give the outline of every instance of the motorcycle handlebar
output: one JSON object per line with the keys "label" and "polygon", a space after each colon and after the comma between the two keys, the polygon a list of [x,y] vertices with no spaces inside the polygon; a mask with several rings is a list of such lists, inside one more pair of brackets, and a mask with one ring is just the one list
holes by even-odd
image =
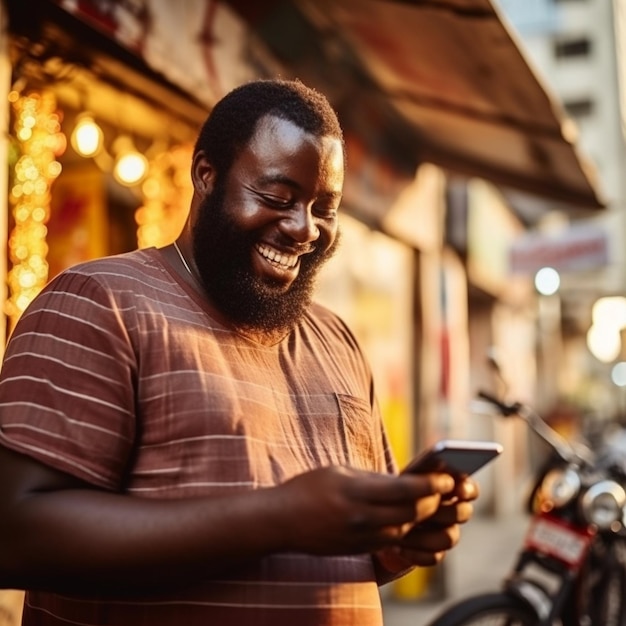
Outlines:
{"label": "motorcycle handlebar", "polygon": [[593,451],[582,445],[575,447],[550,426],[531,408],[519,402],[506,403],[490,393],[479,389],[477,396],[493,405],[503,417],[517,416],[525,420],[528,425],[547,443],[551,446],[562,459],[568,462],[576,460],[586,463],[592,463],[594,458]]}
{"label": "motorcycle handlebar", "polygon": [[506,417],[518,414],[522,405],[518,402],[511,403],[511,404],[503,402],[488,392],[481,390],[479,390],[477,396],[487,401],[496,407],[497,407],[501,414]]}

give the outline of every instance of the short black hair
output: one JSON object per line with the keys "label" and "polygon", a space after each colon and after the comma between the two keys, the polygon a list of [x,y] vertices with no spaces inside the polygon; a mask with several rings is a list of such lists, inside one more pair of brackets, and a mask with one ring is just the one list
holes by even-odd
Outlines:
{"label": "short black hair", "polygon": [[307,132],[319,136],[329,136],[340,139],[345,152],[343,133],[336,113],[325,96],[318,91],[307,86],[299,80],[271,79],[262,79],[246,83],[234,89],[217,102],[201,128],[194,149],[194,156],[199,150],[203,151],[219,176],[227,173],[240,150],[245,147],[252,137],[259,119],[267,115],[275,116],[292,122]]}

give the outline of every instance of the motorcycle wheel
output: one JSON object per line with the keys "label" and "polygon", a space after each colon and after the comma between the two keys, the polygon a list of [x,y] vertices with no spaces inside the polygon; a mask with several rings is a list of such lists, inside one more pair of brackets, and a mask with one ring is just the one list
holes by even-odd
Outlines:
{"label": "motorcycle wheel", "polygon": [[602,544],[603,550],[595,553],[591,561],[591,568],[599,571],[599,575],[591,585],[584,589],[584,597],[589,598],[585,612],[591,625],[612,626],[624,626],[626,622],[626,545],[622,539]]}
{"label": "motorcycle wheel", "polygon": [[538,622],[538,618],[533,609],[521,599],[504,593],[491,593],[476,596],[463,600],[453,605],[428,624],[428,626],[535,626]]}

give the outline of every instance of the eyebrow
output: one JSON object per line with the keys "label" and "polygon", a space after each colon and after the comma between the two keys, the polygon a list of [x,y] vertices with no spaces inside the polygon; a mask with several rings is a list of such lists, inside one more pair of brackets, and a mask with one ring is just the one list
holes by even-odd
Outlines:
{"label": "eyebrow", "polygon": [[294,180],[286,176],[281,174],[269,175],[265,174],[255,179],[254,183],[263,185],[276,184],[283,184],[294,188],[301,189],[301,185]]}

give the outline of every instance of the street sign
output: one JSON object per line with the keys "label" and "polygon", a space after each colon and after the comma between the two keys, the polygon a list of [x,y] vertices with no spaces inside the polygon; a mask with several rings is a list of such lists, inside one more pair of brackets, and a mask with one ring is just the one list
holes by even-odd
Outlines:
{"label": "street sign", "polygon": [[573,227],[555,234],[537,233],[527,233],[513,241],[509,250],[509,267],[512,274],[533,274],[543,267],[551,267],[561,272],[570,272],[590,270],[608,265],[609,259],[609,245],[607,233],[599,228],[586,226]]}

